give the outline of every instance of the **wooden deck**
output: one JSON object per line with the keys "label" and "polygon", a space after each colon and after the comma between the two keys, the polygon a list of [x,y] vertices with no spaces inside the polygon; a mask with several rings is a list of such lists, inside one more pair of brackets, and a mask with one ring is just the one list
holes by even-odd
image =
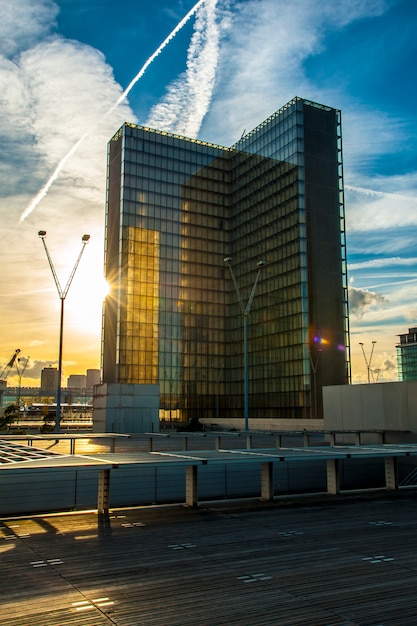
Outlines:
{"label": "wooden deck", "polygon": [[302,502],[217,504],[195,509],[180,507],[156,507],[111,511],[108,518],[91,513],[44,516],[0,520],[0,626],[7,626],[297,626],[415,626],[417,619],[417,501],[413,495],[397,494],[339,499],[321,497]]}

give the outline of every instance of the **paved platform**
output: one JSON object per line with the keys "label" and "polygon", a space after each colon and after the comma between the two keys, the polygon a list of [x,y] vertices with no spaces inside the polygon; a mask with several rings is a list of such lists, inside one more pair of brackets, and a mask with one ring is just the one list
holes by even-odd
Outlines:
{"label": "paved platform", "polygon": [[415,626],[417,618],[417,500],[413,494],[393,494],[313,498],[300,502],[296,498],[267,504],[259,502],[214,503],[200,508],[174,507],[150,507],[110,511],[108,517],[91,512],[53,515],[0,520],[0,626],[231,626],[334,626]]}

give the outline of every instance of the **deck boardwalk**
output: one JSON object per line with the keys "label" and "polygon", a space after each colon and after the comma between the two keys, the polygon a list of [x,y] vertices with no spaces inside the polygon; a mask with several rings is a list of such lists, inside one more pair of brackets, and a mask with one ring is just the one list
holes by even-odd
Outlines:
{"label": "deck boardwalk", "polygon": [[7,626],[238,626],[415,626],[417,619],[417,501],[414,495],[402,494],[364,496],[345,499],[315,498],[303,502],[214,504],[195,509],[180,507],[152,507],[111,511],[108,517],[92,513],[76,513],[0,520],[0,626]]}

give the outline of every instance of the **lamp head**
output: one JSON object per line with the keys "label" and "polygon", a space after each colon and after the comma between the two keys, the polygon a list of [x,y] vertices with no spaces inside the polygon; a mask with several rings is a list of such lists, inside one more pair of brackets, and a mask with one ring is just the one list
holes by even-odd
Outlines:
{"label": "lamp head", "polygon": [[232,260],[232,257],[227,257],[225,258],[224,259],[224,263],[226,264],[230,264]]}
{"label": "lamp head", "polygon": [[263,260],[261,260],[257,263],[257,267],[260,268],[265,266],[266,264],[267,263]]}
{"label": "lamp head", "polygon": [[82,242],[85,243],[87,243],[89,241],[90,237],[90,235],[88,234],[84,234],[82,238]]}
{"label": "lamp head", "polygon": [[42,230],[40,230],[39,232],[38,230],[38,235],[39,237],[44,238],[46,235],[46,231]]}

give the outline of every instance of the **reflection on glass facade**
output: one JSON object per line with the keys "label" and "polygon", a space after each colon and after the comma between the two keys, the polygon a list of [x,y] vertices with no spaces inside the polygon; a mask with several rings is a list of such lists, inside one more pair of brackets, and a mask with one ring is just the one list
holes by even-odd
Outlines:
{"label": "reflection on glass facade", "polygon": [[409,328],[408,334],[400,334],[400,342],[396,347],[397,352],[398,376],[400,381],[408,381],[417,380],[417,327]]}
{"label": "reflection on glass facade", "polygon": [[243,416],[243,318],[236,291],[223,258],[232,257],[233,270],[244,304],[250,296],[259,260],[265,261],[248,320],[249,388],[250,418],[309,418],[321,415],[321,386],[349,382],[348,324],[340,111],[296,98],[231,147],[227,148],[126,123],[109,143],[105,270],[111,288],[103,317],[103,382],[160,384],[161,410],[185,420],[195,416],[214,420]]}

